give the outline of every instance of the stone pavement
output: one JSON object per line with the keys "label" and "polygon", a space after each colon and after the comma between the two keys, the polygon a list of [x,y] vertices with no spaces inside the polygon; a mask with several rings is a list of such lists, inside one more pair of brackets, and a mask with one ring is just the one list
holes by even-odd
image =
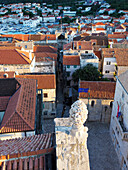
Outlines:
{"label": "stone pavement", "polygon": [[118,158],[114,149],[114,147],[110,136],[109,129],[109,125],[104,123],[96,122],[87,122],[86,125],[87,126],[89,130],[88,131],[88,135],[89,133],[87,144],[89,153],[90,169],[91,170],[120,170],[120,166],[119,163]]}

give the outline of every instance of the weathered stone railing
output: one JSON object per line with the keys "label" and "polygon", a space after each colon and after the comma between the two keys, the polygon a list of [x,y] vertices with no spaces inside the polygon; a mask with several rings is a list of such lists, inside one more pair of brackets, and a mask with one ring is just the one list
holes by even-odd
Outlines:
{"label": "weathered stone railing", "polygon": [[54,119],[55,123],[56,141],[56,148],[57,166],[57,170],[90,170],[89,161],[88,151],[87,146],[88,128],[83,126],[83,123],[86,121],[88,112],[86,106],[82,101],[78,100],[71,106],[70,113],[70,117],[68,118],[58,118]]}

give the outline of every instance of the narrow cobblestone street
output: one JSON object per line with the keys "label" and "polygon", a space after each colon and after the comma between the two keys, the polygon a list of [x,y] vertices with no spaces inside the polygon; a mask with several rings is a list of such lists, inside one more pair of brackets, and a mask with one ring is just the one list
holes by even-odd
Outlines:
{"label": "narrow cobblestone street", "polygon": [[114,149],[114,148],[110,135],[109,129],[109,125],[104,123],[96,122],[87,122],[86,125],[88,128],[88,139],[87,144],[89,153],[90,169],[93,170],[120,170],[120,166],[119,163],[118,158]]}

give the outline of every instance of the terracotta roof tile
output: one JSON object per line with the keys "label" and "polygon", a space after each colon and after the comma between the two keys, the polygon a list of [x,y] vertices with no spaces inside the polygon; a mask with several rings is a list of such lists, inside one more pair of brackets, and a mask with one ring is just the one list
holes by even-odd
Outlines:
{"label": "terracotta roof tile", "polygon": [[[90,98],[101,99],[114,99],[115,87],[116,83],[114,82],[103,82],[97,81],[99,82],[95,81],[97,82],[91,81],[81,81],[80,84],[80,88],[90,88]],[[88,93],[87,93],[81,92],[83,93],[79,93],[79,98],[88,98]]]}
{"label": "terracotta roof tile", "polygon": [[31,60],[29,58],[29,54],[30,53],[26,52],[16,49],[1,49],[0,47],[0,64],[30,64],[31,62]]}
{"label": "terracotta roof tile", "polygon": [[119,66],[128,66],[128,49],[116,49],[115,51],[115,55],[118,67]]}
{"label": "terracotta roof tile", "polygon": [[115,52],[115,48],[102,48],[102,54],[104,58],[109,58],[114,57]]}
{"label": "terracotta roof tile", "polygon": [[105,31],[105,29],[103,28],[96,28],[96,31]]}
{"label": "terracotta roof tile", "polygon": [[53,53],[57,53],[57,49],[54,47],[46,45],[42,46],[38,45],[33,47],[33,52],[44,52]]}
{"label": "terracotta roof tile", "polygon": [[99,22],[94,25],[106,25],[104,24],[105,23]]}
{"label": "terracotta roof tile", "polygon": [[64,50],[68,50],[72,47],[72,43],[71,42],[67,44],[64,44],[63,48]]}
{"label": "terracotta roof tile", "polygon": [[102,59],[101,52],[102,51],[94,51],[95,55],[100,59]]}
{"label": "terracotta roof tile", "polygon": [[55,61],[56,64],[57,58],[57,54],[55,53],[51,53],[45,52],[47,53],[43,52],[39,52],[41,53],[34,53],[36,60],[35,58],[36,62],[49,61]]}
{"label": "terracotta roof tile", "polygon": [[33,35],[29,35],[29,39],[35,41],[41,41],[52,40],[56,40],[56,35],[55,34],[41,35],[37,35],[31,34]]}
{"label": "terracotta roof tile", "polygon": [[[77,50],[92,50],[93,49],[92,44],[92,42],[88,41],[76,41],[72,42],[72,47],[76,47]],[[84,36],[83,38],[85,38]]]}
{"label": "terracotta roof tile", "polygon": [[80,65],[80,56],[74,55],[64,55],[63,58],[63,65]]}
{"label": "terracotta roof tile", "polygon": [[123,34],[108,34],[108,38],[113,38],[111,39],[115,38],[117,39],[120,38],[125,39],[126,36]]}
{"label": "terracotta roof tile", "polygon": [[5,111],[10,98],[10,96],[4,96],[0,97],[0,111]]}
{"label": "terracotta roof tile", "polygon": [[29,39],[29,35],[27,34],[9,34],[5,35],[0,35],[3,37],[12,37],[14,39],[21,41],[28,41]]}
{"label": "terracotta roof tile", "polygon": [[23,78],[32,79],[36,79],[37,81],[38,86],[36,87],[39,89],[55,89],[56,87],[56,79],[54,74],[48,75],[50,74],[45,74],[41,75],[16,75],[17,78]]}
{"label": "terracotta roof tile", "polygon": [[39,135],[35,135],[27,137],[18,138],[5,140],[1,141],[0,139],[0,160],[2,160],[1,154],[2,155],[12,158],[21,157],[23,156],[21,155],[26,155],[27,153],[27,156],[36,155],[43,154],[41,153],[45,153],[48,151],[45,149],[49,149],[53,147],[52,142],[52,134],[43,134]]}
{"label": "terracotta roof tile", "polygon": [[[13,94],[9,100],[4,116],[0,126],[0,133],[14,132],[21,131],[34,130],[35,126],[35,116],[36,98],[36,80],[22,79],[17,79],[17,81],[19,84],[19,88],[17,88],[17,91]],[[8,80],[7,78],[6,80]]]}

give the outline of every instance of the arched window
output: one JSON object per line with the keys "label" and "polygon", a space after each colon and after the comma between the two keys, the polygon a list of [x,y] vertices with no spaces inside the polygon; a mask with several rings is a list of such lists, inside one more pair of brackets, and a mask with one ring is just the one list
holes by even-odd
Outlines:
{"label": "arched window", "polygon": [[93,99],[91,102],[91,106],[93,107],[95,103],[95,101]]}
{"label": "arched window", "polygon": [[110,102],[110,106],[112,109],[113,103],[113,101]]}

